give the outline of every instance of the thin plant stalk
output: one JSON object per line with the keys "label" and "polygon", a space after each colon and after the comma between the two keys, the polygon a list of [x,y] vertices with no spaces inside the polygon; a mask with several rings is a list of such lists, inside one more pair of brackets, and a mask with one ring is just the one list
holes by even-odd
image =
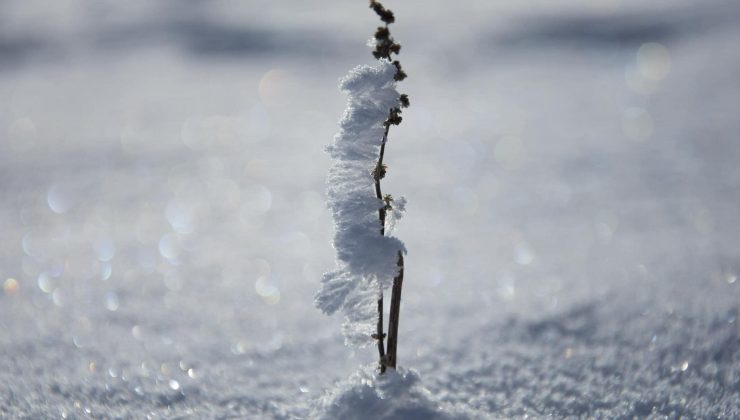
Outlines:
{"label": "thin plant stalk", "polygon": [[397,355],[398,332],[400,313],[401,295],[404,273],[404,264],[403,253],[398,251],[398,262],[399,272],[393,281],[390,311],[388,332],[387,353],[385,363],[387,367],[396,369]]}
{"label": "thin plant stalk", "polygon": [[[399,250],[397,263],[398,267],[398,273],[393,280],[389,319],[387,348],[384,348],[384,339],[386,335],[383,331],[383,314],[384,308],[382,287],[379,291],[377,332],[373,335],[378,342],[379,360],[379,369],[382,374],[388,367],[396,369],[397,357],[398,330],[400,315],[401,294],[404,272],[404,264],[403,253]],[[393,200],[391,196],[383,196],[381,189],[380,180],[385,176],[386,166],[383,162],[390,126],[401,124],[400,108],[391,108],[387,119],[384,124],[385,128],[381,143],[378,161],[373,173],[376,198],[386,203],[378,209],[381,236],[385,234],[385,228],[387,211],[391,209]],[[400,44],[394,43],[387,26],[395,21],[393,13],[374,0],[370,0],[370,6],[379,16],[386,25],[378,28],[375,34],[376,45],[373,54],[377,59],[385,58],[391,61],[391,54],[400,52]],[[394,78],[397,82],[407,77],[398,61],[392,61],[398,70]],[[401,107],[409,106],[407,94],[400,97]]]}

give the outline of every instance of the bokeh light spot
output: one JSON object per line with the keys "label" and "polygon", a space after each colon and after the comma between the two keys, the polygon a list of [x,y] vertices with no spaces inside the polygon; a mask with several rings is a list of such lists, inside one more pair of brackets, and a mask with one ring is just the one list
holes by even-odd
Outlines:
{"label": "bokeh light spot", "polygon": [[173,234],[168,233],[162,236],[159,242],[158,247],[160,254],[166,259],[170,261],[175,261],[180,257],[181,249],[178,238]]}
{"label": "bokeh light spot", "polygon": [[662,80],[669,72],[671,68],[671,58],[668,49],[660,43],[653,42],[649,42],[641,45],[638,50],[637,55],[637,67],[641,75],[647,79],[657,81]]}
{"label": "bokeh light spot", "polygon": [[196,216],[194,206],[183,200],[178,199],[174,199],[169,201],[166,207],[165,214],[167,220],[174,231],[180,234],[189,234],[195,231]]}
{"label": "bokeh light spot", "polygon": [[513,274],[509,272],[504,272],[499,275],[497,289],[498,294],[501,299],[509,301],[513,300],[516,294],[515,283],[515,278]]}
{"label": "bokeh light spot", "polygon": [[54,290],[54,282],[50,274],[46,272],[42,272],[37,279],[37,284],[40,290],[45,293],[52,293]]}
{"label": "bokeh light spot", "polygon": [[514,260],[520,265],[529,265],[534,259],[534,255],[529,246],[523,243],[518,243],[514,248]]}
{"label": "bokeh light spot", "polygon": [[142,340],[143,338],[142,330],[140,326],[139,325],[135,325],[131,330],[131,333],[135,340]]}
{"label": "bokeh light spot", "polygon": [[279,288],[272,282],[265,277],[259,277],[255,284],[255,289],[258,295],[262,298],[265,303],[272,305],[277,304],[280,300],[281,296]]}
{"label": "bokeh light spot", "polygon": [[257,277],[268,277],[271,273],[271,267],[268,261],[258,258],[252,262],[253,268],[256,273]]}
{"label": "bokeh light spot", "polygon": [[244,177],[251,179],[264,179],[268,177],[269,173],[270,162],[266,160],[262,159],[252,159],[247,162],[244,168]]}
{"label": "bokeh light spot", "polygon": [[75,201],[72,192],[64,186],[59,184],[55,184],[50,187],[47,192],[47,200],[49,208],[56,213],[61,214],[65,213],[74,207]]}
{"label": "bokeh light spot", "polygon": [[114,256],[116,251],[115,246],[113,242],[110,238],[106,237],[101,237],[93,240],[93,248],[97,259],[102,262],[107,262],[111,260]]}
{"label": "bokeh light spot", "polygon": [[110,292],[106,294],[105,299],[105,305],[106,309],[110,311],[114,311],[118,310],[120,303],[119,299],[117,294],[113,292]]}
{"label": "bokeh light spot", "polygon": [[624,133],[624,135],[628,138],[635,141],[644,141],[648,139],[652,136],[654,129],[654,123],[652,118],[648,112],[641,108],[629,108],[624,111],[622,128]]}
{"label": "bokeh light spot", "polygon": [[109,280],[112,274],[112,265],[108,262],[104,262],[101,266],[100,275],[100,280],[105,281]]}
{"label": "bokeh light spot", "polygon": [[178,381],[173,379],[171,380],[169,380],[169,386],[171,389],[176,391],[180,389],[180,385]]}
{"label": "bokeh light spot", "polygon": [[265,73],[258,84],[258,90],[259,96],[263,104],[273,107],[278,107],[288,105],[294,96],[295,83],[288,71],[281,69],[272,69]]}
{"label": "bokeh light spot", "polygon": [[64,294],[61,290],[61,289],[58,288],[53,291],[52,296],[52,300],[55,305],[60,307],[63,306],[66,301]]}
{"label": "bokeh light spot", "polygon": [[4,294],[9,296],[17,293],[19,289],[19,284],[17,280],[13,278],[8,278],[4,281],[3,286],[3,288]]}
{"label": "bokeh light spot", "polygon": [[22,247],[24,251],[28,256],[35,257],[39,257],[41,253],[39,248],[40,246],[40,241],[37,237],[37,234],[34,232],[27,232],[23,237],[21,243]]}

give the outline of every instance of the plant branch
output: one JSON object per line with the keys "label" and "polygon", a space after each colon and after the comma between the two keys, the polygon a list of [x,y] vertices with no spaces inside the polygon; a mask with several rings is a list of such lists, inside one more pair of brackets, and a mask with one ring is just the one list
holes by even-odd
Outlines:
{"label": "plant branch", "polygon": [[376,338],[378,342],[379,360],[379,367],[380,373],[384,373],[386,369],[385,359],[385,355],[384,340],[385,334],[383,331],[383,292],[381,287],[379,292],[378,307],[378,312],[379,316],[378,318]]}
{"label": "plant branch", "polygon": [[[377,331],[374,336],[378,341],[378,348],[380,359],[380,372],[384,373],[387,367],[395,368],[400,309],[401,290],[404,272],[404,264],[403,253],[399,250],[397,263],[399,270],[393,281],[387,347],[387,352],[384,348],[383,317],[383,294],[382,287],[380,287],[378,304],[378,322]],[[385,235],[385,227],[387,212],[392,206],[393,198],[389,195],[384,197],[381,190],[380,180],[385,176],[386,167],[383,161],[390,126],[400,124],[402,120],[401,115],[401,109],[409,106],[408,96],[404,94],[399,97],[400,107],[391,108],[384,124],[385,128],[380,147],[379,156],[376,167],[372,170],[376,197],[382,203],[378,211],[381,237]],[[372,55],[378,59],[385,58],[395,66],[397,70],[394,76],[394,81],[401,81],[407,77],[399,61],[392,61],[391,54],[398,54],[402,45],[395,43],[387,26],[395,21],[394,13],[375,0],[370,0],[370,6],[378,15],[385,25],[376,29],[375,37],[376,44]]]}
{"label": "plant branch", "polygon": [[[388,133],[389,133],[390,124],[386,124],[384,134],[382,139],[378,162],[373,172],[374,182],[376,195],[376,199],[383,200],[383,196],[381,190],[380,181],[385,174],[385,168],[383,162]],[[386,207],[382,205],[379,209],[380,235],[385,235]],[[389,113],[389,119],[392,112],[391,110]]]}
{"label": "plant branch", "polygon": [[404,274],[404,263],[403,254],[400,250],[398,253],[398,262],[399,272],[393,281],[388,331],[387,352],[385,362],[387,366],[394,369],[396,368],[397,354],[398,332],[400,313],[401,293]]}
{"label": "plant branch", "polygon": [[[384,344],[384,340],[385,334],[383,330],[383,312],[384,308],[383,299],[383,292],[382,287],[379,288],[378,311],[378,317],[377,330],[374,338],[378,341],[379,361],[379,367],[380,373],[384,373],[386,369],[386,358]],[[386,143],[390,125],[386,124],[380,150],[378,162],[373,173],[376,196],[380,201],[383,198],[381,189],[380,180],[384,174],[383,161]],[[386,207],[382,205],[379,209],[380,234],[384,236],[385,232]]]}

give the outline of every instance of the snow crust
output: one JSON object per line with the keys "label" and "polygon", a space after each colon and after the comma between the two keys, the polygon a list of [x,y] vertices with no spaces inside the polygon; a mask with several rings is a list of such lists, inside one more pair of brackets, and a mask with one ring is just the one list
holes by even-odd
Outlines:
{"label": "snow crust", "polygon": [[[376,301],[380,289],[389,287],[393,277],[398,273],[397,256],[399,251],[405,252],[404,244],[396,237],[379,235],[378,211],[385,203],[376,198],[372,171],[377,161],[384,131],[383,124],[391,108],[399,106],[399,94],[395,88],[394,76],[397,70],[388,60],[381,60],[374,66],[362,65],[355,68],[340,81],[340,89],[348,95],[347,107],[340,122],[340,130],[327,150],[332,159],[328,177],[327,203],[332,213],[335,229],[333,244],[336,251],[336,269],[323,274],[321,287],[316,295],[315,304],[325,313],[332,314],[341,309],[346,318],[342,328],[347,344],[366,345],[373,343],[370,337],[376,327],[377,317]],[[393,219],[400,217],[397,210],[393,215]],[[403,199],[399,212],[406,205]]]}

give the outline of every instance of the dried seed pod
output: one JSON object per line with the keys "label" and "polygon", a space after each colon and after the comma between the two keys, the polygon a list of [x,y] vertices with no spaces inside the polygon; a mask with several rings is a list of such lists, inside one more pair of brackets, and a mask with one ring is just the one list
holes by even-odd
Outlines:
{"label": "dried seed pod", "polygon": [[406,94],[401,94],[399,100],[402,108],[408,108],[410,104],[408,95]]}
{"label": "dried seed pod", "polygon": [[390,211],[393,209],[392,205],[393,201],[393,198],[391,194],[386,194],[383,198],[384,204],[385,202],[384,208],[386,211]]}
{"label": "dried seed pod", "polygon": [[374,36],[376,40],[381,41],[388,40],[390,36],[390,32],[388,28],[386,27],[378,27],[376,32]]}
{"label": "dried seed pod", "polygon": [[386,174],[387,166],[388,165],[382,164],[377,164],[373,170],[372,173],[374,181],[378,181],[384,178]]}
{"label": "dried seed pod", "polygon": [[407,75],[403,70],[399,61],[395,60],[392,64],[397,68],[397,72],[394,78],[396,81],[400,81],[404,80],[407,76]]}
{"label": "dried seed pod", "polygon": [[376,13],[384,23],[388,24],[394,23],[395,19],[392,11],[385,9],[382,4],[374,0],[370,0],[370,6]]}
{"label": "dried seed pod", "polygon": [[395,125],[399,125],[402,121],[402,117],[400,116],[401,112],[400,108],[392,108],[389,113],[389,117],[388,118],[385,122],[385,126]]}

